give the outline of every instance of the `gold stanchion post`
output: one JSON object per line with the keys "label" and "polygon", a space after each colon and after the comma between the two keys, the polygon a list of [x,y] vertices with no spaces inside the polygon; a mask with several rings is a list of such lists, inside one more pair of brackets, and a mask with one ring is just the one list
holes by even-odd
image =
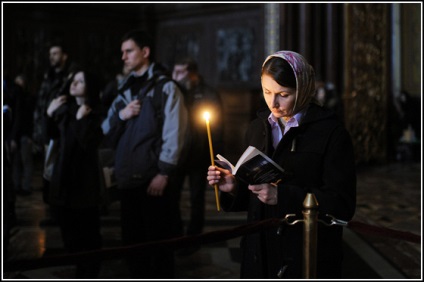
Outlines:
{"label": "gold stanchion post", "polygon": [[304,279],[312,279],[316,278],[316,267],[317,245],[318,207],[318,203],[316,198],[313,193],[308,193],[305,198],[303,203],[304,209],[302,212],[304,217],[304,230],[303,234],[304,238],[303,247],[303,253],[304,251],[303,260],[302,271]]}

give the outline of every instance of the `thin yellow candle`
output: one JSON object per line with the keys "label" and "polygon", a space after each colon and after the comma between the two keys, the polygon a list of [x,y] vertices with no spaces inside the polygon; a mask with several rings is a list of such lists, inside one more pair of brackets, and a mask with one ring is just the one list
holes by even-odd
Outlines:
{"label": "thin yellow candle", "polygon": [[[211,161],[212,166],[215,166],[213,149],[212,144],[212,140],[210,127],[210,123],[209,121],[210,117],[210,113],[205,111],[203,116],[206,122],[207,131],[209,144],[210,153]],[[214,184],[215,195],[216,199],[217,210],[220,211],[220,206],[218,190],[218,185],[216,184]]]}

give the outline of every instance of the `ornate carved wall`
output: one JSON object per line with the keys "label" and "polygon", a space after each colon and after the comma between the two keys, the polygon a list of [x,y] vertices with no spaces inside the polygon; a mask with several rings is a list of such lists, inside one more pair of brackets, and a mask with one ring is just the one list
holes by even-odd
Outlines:
{"label": "ornate carved wall", "polygon": [[388,57],[389,53],[389,24],[388,20],[389,4],[355,4],[345,4],[345,90],[344,94],[345,116],[345,123],[353,139],[357,163],[382,162],[386,160],[387,140],[387,110],[389,71]]}

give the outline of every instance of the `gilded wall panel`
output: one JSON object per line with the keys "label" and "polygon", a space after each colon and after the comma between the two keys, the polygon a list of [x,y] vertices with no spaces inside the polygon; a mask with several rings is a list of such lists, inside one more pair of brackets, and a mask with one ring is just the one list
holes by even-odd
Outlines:
{"label": "gilded wall panel", "polygon": [[345,89],[344,96],[346,125],[352,136],[355,149],[357,163],[363,162],[384,161],[386,157],[387,139],[386,135],[387,129],[387,105],[388,61],[387,57],[389,45],[388,20],[388,4],[346,4],[345,31],[346,36],[345,43]]}

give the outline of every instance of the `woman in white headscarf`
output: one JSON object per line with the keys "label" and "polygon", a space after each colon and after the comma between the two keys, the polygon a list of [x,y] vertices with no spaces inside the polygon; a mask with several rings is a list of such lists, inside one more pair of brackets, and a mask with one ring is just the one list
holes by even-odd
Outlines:
{"label": "woman in white headscarf", "polygon": [[[227,170],[210,165],[207,178],[210,185],[219,184],[221,205],[225,211],[248,211],[248,222],[255,222],[270,218],[283,218],[288,214],[295,214],[297,219],[302,219],[303,204],[307,193],[313,193],[318,201],[319,218],[329,222],[328,214],[342,220],[349,221],[354,215],[356,203],[356,175],[353,148],[350,136],[342,124],[333,113],[319,106],[314,100],[315,86],[314,70],[300,54],[290,51],[280,51],[267,57],[262,67],[261,81],[264,99],[268,107],[257,112],[257,117],[250,125],[246,134],[246,147],[251,145],[265,153],[293,176],[288,180],[275,184],[265,183],[257,185],[247,185],[240,181]],[[278,227],[266,229],[260,232],[243,236],[241,243],[242,253],[241,278],[261,279],[302,278],[303,234],[303,223],[292,225],[282,224],[282,230],[277,232]],[[327,226],[318,222],[316,278],[341,278],[342,260],[342,226]]]}

